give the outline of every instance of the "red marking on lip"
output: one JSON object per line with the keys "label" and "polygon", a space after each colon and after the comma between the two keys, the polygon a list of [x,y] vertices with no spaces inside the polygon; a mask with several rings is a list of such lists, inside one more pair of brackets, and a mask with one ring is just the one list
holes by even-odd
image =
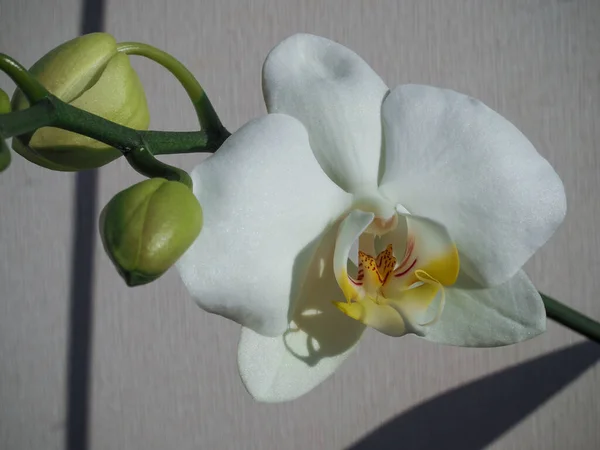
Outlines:
{"label": "red marking on lip", "polygon": [[352,283],[357,286],[361,286],[364,284],[361,282],[357,281],[350,277],[348,277],[351,283]]}
{"label": "red marking on lip", "polygon": [[400,273],[394,274],[395,277],[400,277],[406,274],[411,271],[416,264],[417,263],[417,259],[415,259],[411,265],[405,270]]}

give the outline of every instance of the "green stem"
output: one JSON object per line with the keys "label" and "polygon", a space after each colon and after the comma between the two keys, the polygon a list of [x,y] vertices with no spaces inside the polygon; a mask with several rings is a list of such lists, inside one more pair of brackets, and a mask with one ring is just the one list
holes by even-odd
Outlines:
{"label": "green stem", "polygon": [[214,153],[222,144],[226,138],[221,135],[215,137],[211,132],[203,130],[191,132],[177,132],[151,131],[139,131],[140,136],[150,145],[149,149],[153,155],[163,155],[204,152],[209,153]]}
{"label": "green stem", "polygon": [[24,110],[9,113],[0,115],[0,135],[5,139],[30,133],[41,127],[50,126],[63,129],[85,135],[124,151],[140,144],[143,138],[154,155],[200,152],[215,152],[226,138],[222,136],[217,136],[204,130],[192,132],[146,131],[132,129],[112,122],[88,112],[68,105],[51,96]]}
{"label": "green stem", "polygon": [[28,99],[31,104],[35,104],[37,102],[42,100],[50,95],[46,88],[19,63],[8,55],[0,53],[0,70],[5,72],[17,85]]}
{"label": "green stem", "polygon": [[158,161],[149,149],[154,145],[159,146],[170,151],[176,148],[182,149],[182,137],[191,148],[203,147],[207,145],[208,137],[204,131],[192,133],[150,132],[137,131],[117,124],[90,113],[67,104],[52,96],[50,98],[54,105],[56,116],[53,126],[77,133],[82,134],[105,143],[121,150],[132,167],[141,174],[150,177],[161,177],[169,180],[182,182],[191,188],[193,183],[185,171]]}
{"label": "green stem", "polygon": [[137,147],[144,147],[149,150],[156,149],[152,154],[164,154],[187,153],[199,150],[206,151],[215,151],[222,142],[206,131],[184,132],[139,131],[112,122],[88,112],[74,107],[52,97],[52,102],[56,110],[56,118],[52,121],[52,126],[87,136],[115,147],[125,153]]}
{"label": "green stem", "polygon": [[186,172],[178,168],[162,163],[155,158],[149,148],[155,147],[165,153],[183,153],[199,150],[216,150],[222,142],[214,138],[204,131],[192,132],[172,132],[138,131],[107,120],[86,111],[73,107],[51,95],[28,109],[0,115],[0,136],[6,138],[32,132],[36,129],[45,126],[52,126],[85,135],[119,149],[124,155],[135,170],[148,177],[160,177],[184,183],[191,188],[191,180]]}
{"label": "green stem", "polygon": [[590,339],[600,343],[600,323],[597,322],[554,299],[540,292],[543,301],[546,309],[547,317],[548,317]]}
{"label": "green stem", "polygon": [[117,51],[130,55],[134,55],[143,56],[156,62],[164,67],[174,75],[185,89],[192,102],[197,114],[200,124],[203,129],[229,135],[223,126],[211,103],[202,87],[192,73],[179,61],[168,53],[146,44],[134,42],[124,42],[117,45]]}
{"label": "green stem", "polygon": [[54,119],[55,111],[54,105],[49,98],[45,98],[34,105],[26,109],[0,115],[0,135],[5,139],[30,133],[39,128],[50,125]]}
{"label": "green stem", "polygon": [[147,147],[137,147],[124,155],[132,167],[139,173],[150,178],[160,177],[172,181],[177,181],[185,184],[188,188],[192,189],[192,181],[188,173],[181,169],[168,165],[157,160],[148,149]]}

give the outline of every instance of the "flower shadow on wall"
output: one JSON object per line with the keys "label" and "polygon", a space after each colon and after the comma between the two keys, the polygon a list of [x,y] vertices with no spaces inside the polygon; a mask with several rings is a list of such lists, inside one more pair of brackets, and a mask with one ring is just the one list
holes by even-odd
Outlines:
{"label": "flower shadow on wall", "polygon": [[592,366],[600,360],[600,347],[596,343],[584,342],[534,359],[528,362],[506,369],[440,395],[407,411],[392,419],[352,446],[347,450],[390,450],[399,448],[398,443],[402,441],[402,448],[414,450],[430,450],[442,448],[455,448],[463,450],[474,450],[486,447],[521,421]]}
{"label": "flower shadow on wall", "polygon": [[[296,305],[291,305],[288,315],[291,325],[284,335],[285,346],[290,353],[310,366],[315,366],[324,359],[337,357],[351,351],[362,335],[364,327],[356,326],[354,320],[343,314],[334,306],[333,302],[323,302],[320,293],[333,291],[331,299],[335,298],[337,286],[334,281],[333,268],[328,263],[332,258],[339,221],[329,228],[330,229],[322,239],[323,244],[314,256],[309,252],[314,242],[309,245],[297,256],[294,265],[302,267],[307,259],[312,260],[307,276],[315,282],[303,286],[301,293],[297,298],[302,300]],[[292,285],[292,291],[297,289]]]}

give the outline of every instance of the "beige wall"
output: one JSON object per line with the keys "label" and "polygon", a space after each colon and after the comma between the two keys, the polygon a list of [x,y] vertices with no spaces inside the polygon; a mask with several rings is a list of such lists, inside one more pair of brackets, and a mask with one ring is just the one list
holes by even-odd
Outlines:
{"label": "beige wall", "polygon": [[[578,346],[562,353],[551,353],[581,341],[578,336],[551,322],[545,335],[514,347],[491,350],[444,348],[409,338],[395,340],[370,332],[355,355],[328,381],[298,401],[274,406],[253,403],[238,379],[235,360],[238,326],[204,313],[192,303],[174,271],[150,286],[130,290],[119,280],[96,238],[90,436],[92,449],[346,449],[390,419],[396,421],[359,448],[412,448],[576,449],[600,449],[600,350],[594,345]],[[566,186],[569,209],[567,221],[551,242],[526,266],[537,287],[600,319],[600,236],[596,222],[600,217],[600,3],[596,0],[429,1],[255,0],[108,0],[105,25],[120,40],[141,40],[162,48],[179,57],[199,77],[228,128],[233,130],[249,119],[264,113],[260,87],[260,67],[269,49],[285,36],[301,30],[335,39],[360,53],[390,85],[414,82],[450,87],[481,99],[517,124],[556,168]],[[68,331],[74,176],[43,170],[16,157],[11,168],[0,176],[0,449],[64,449]],[[0,0],[0,49],[28,65],[52,47],[78,34],[81,8],[79,0]],[[182,89],[159,67],[136,59],[150,99],[153,128],[192,129],[196,121]],[[100,171],[100,205],[104,205],[116,192],[140,178],[121,160]],[[190,169],[199,156],[171,157],[169,161]],[[475,382],[480,378],[544,355],[542,360]],[[6,77],[1,76],[0,87],[13,90]],[[461,385],[468,386],[446,397],[441,394]]]}

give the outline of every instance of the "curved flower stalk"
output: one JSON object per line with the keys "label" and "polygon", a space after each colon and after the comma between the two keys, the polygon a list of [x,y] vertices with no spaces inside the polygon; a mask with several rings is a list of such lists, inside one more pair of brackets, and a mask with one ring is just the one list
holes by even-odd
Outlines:
{"label": "curved flower stalk", "polygon": [[545,330],[545,311],[539,294],[520,268],[549,239],[564,218],[566,203],[563,185],[554,170],[513,125],[479,101],[453,91],[426,86],[406,85],[390,89],[356,53],[325,38],[300,34],[281,42],[269,55],[263,68],[263,90],[269,114],[245,125],[226,141],[217,154],[193,170],[194,192],[204,210],[204,230],[176,265],[184,282],[200,307],[243,324],[238,358],[241,377],[250,394],[257,400],[271,402],[291,400],[309,391],[332,373],[353,350],[367,326],[394,337],[412,333],[430,341],[449,345],[491,347],[515,343],[533,337]]}

